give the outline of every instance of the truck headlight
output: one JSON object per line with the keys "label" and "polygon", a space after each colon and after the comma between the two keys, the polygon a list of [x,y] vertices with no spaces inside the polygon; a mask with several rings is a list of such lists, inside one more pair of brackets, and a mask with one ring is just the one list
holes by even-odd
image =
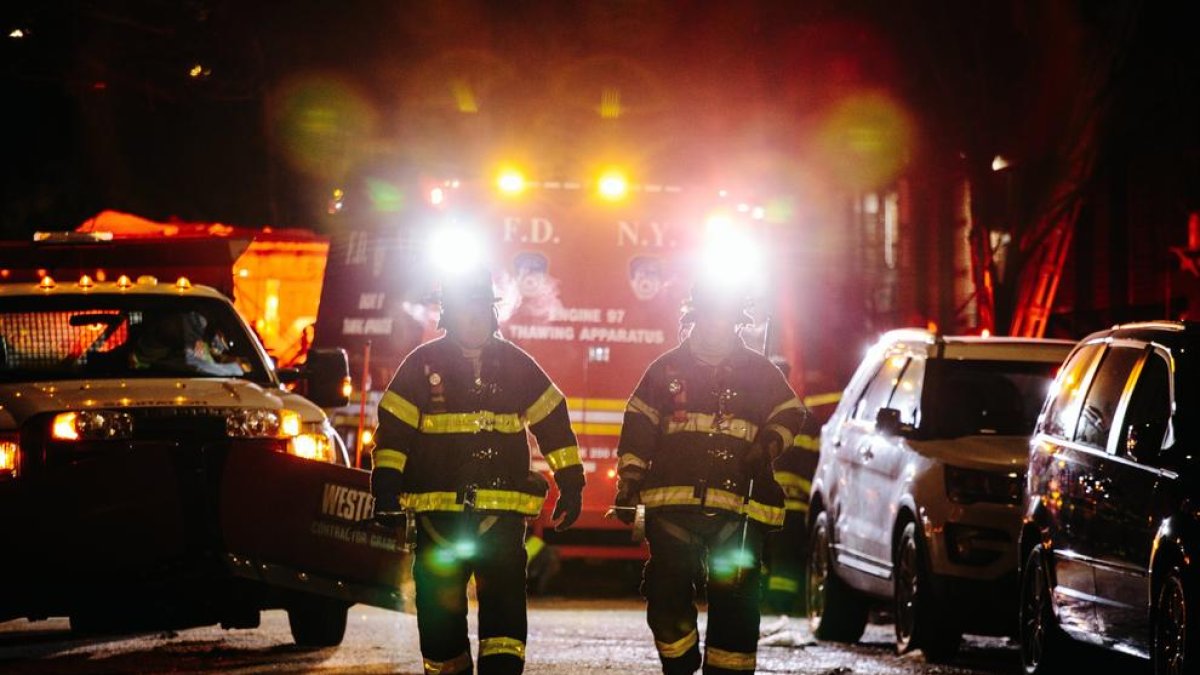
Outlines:
{"label": "truck headlight", "polygon": [[969,504],[980,502],[1007,504],[1016,504],[1020,502],[1023,493],[1024,477],[1021,472],[1001,472],[977,470],[951,466],[946,466],[944,472],[947,496],[951,501],[961,504]]}
{"label": "truck headlight", "polygon": [[131,438],[133,434],[133,417],[128,413],[115,411],[95,410],[59,413],[53,419],[51,427],[51,437],[56,440],[65,441],[90,440],[114,440]]}
{"label": "truck headlight", "polygon": [[0,436],[0,481],[17,477],[20,473],[20,459],[19,442],[15,437],[7,438]]}
{"label": "truck headlight", "polygon": [[231,412],[226,419],[226,431],[229,436],[237,438],[289,438],[297,436],[301,430],[300,416],[291,410],[244,409]]}

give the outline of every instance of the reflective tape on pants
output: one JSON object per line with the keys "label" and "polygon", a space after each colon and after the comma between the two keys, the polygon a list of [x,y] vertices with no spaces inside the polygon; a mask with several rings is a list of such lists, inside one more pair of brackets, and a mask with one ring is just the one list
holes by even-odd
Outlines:
{"label": "reflective tape on pants", "polygon": [[754,671],[756,667],[756,652],[736,652],[723,650],[714,647],[706,646],[705,665],[724,669],[742,671]]}
{"label": "reflective tape on pants", "polygon": [[449,660],[440,662],[427,658],[423,659],[423,662],[425,675],[457,675],[470,671],[473,665],[469,651],[461,654]]}
{"label": "reflective tape on pants", "polygon": [[523,660],[525,659],[525,652],[526,646],[524,642],[515,638],[501,637],[492,637],[490,638],[481,638],[479,644],[479,656],[481,660],[486,657],[500,655],[511,655]]}
{"label": "reflective tape on pants", "polygon": [[684,655],[698,643],[698,632],[694,627],[689,633],[679,640],[669,643],[665,642],[655,641],[655,645],[660,655],[664,658],[678,658]]}

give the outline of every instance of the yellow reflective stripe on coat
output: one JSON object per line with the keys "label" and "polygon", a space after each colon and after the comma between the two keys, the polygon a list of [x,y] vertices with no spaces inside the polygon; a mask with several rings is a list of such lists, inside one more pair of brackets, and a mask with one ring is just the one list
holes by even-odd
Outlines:
{"label": "yellow reflective stripe on coat", "polygon": [[785,449],[793,445],[794,436],[790,429],[782,425],[773,423],[767,425],[766,430],[774,431],[780,437],[782,444],[781,450]]}
{"label": "yellow reflective stripe on coat", "polygon": [[811,492],[811,481],[798,474],[789,471],[775,470],[774,477],[777,483],[783,488],[785,495],[791,498],[797,499],[802,497],[807,499]]}
{"label": "yellow reflective stripe on coat", "polygon": [[465,413],[449,413],[427,414],[421,417],[419,430],[424,433],[476,433],[484,431],[495,431],[503,433],[524,433],[524,423],[519,415],[508,413],[495,413],[489,410]]}
{"label": "yellow reflective stripe on coat", "polygon": [[545,454],[544,456],[552,471],[556,472],[566,467],[582,465],[578,446],[572,445]]}
{"label": "yellow reflective stripe on coat", "polygon": [[629,451],[624,454],[620,455],[617,467],[618,471],[624,468],[632,466],[645,470],[649,469],[649,464]]}
{"label": "yellow reflective stripe on coat", "polygon": [[797,499],[785,499],[784,506],[785,511],[790,512],[801,512],[805,513],[809,512],[809,504],[805,501]]}
{"label": "yellow reflective stripe on coat", "polygon": [[687,413],[685,421],[678,421],[672,418],[668,420],[666,433],[694,432],[720,434],[749,441],[753,440],[757,433],[757,426],[749,421],[739,418],[725,418],[718,427],[715,416],[707,413]]}
{"label": "yellow reflective stripe on coat", "polygon": [[425,675],[457,675],[471,670],[473,664],[469,651],[461,654],[447,661],[440,662],[425,658],[423,662]]}
{"label": "yellow reflective stripe on coat", "polygon": [[778,414],[790,409],[802,410],[804,406],[798,397],[792,397],[775,407],[766,418],[768,420],[774,417]]}
{"label": "yellow reflective stripe on coat", "polygon": [[756,667],[756,654],[752,652],[748,653],[727,651],[710,646],[706,646],[705,665],[712,667],[740,671],[754,671]]}
{"label": "yellow reflective stripe on coat", "polygon": [[797,434],[792,442],[793,446],[812,451],[820,451],[820,441],[819,437],[815,437],[807,434]]}
{"label": "yellow reflective stripe on coat", "polygon": [[740,514],[746,514],[749,518],[770,526],[783,526],[786,511],[782,508],[765,504],[752,499],[745,504],[743,497],[727,491],[716,489],[708,489],[704,502],[695,497],[694,488],[689,486],[671,486],[641,490],[641,499],[647,509],[668,506],[692,506],[721,509]]}
{"label": "yellow reflective stripe on coat", "polygon": [[525,412],[525,417],[530,425],[534,425],[548,417],[551,413],[559,404],[563,402],[564,398],[561,392],[555,385],[551,384],[546,390]]}
{"label": "yellow reflective stripe on coat", "polygon": [[388,389],[380,400],[379,407],[410,427],[417,428],[420,420],[420,412],[416,405]]}
{"label": "yellow reflective stripe on coat", "polygon": [[479,655],[480,659],[488,656],[499,655],[513,655],[524,661],[526,646],[524,642],[514,638],[502,637],[493,637],[491,638],[481,638],[479,642]]}
{"label": "yellow reflective stripe on coat", "polygon": [[773,575],[769,577],[767,586],[769,591],[776,591],[788,593],[798,593],[800,588],[799,580],[780,576]]}
{"label": "yellow reflective stripe on coat", "polygon": [[[505,490],[478,490],[475,494],[473,511],[510,511],[526,515],[535,516],[540,513],[544,501],[543,497],[517,491]],[[401,495],[400,501],[403,508],[419,512],[441,511],[454,512],[466,511],[466,506],[458,501],[458,495],[454,492],[429,492],[427,493],[406,493]]]}
{"label": "yellow reflective stripe on coat", "polygon": [[655,641],[656,649],[663,658],[678,658],[683,656],[698,643],[698,632],[694,627],[689,633],[679,640],[670,643]]}
{"label": "yellow reflective stripe on coat", "polygon": [[407,459],[407,455],[401,451],[381,448],[376,448],[372,454],[374,468],[388,468],[396,470],[403,473],[405,469]]}
{"label": "yellow reflective stripe on coat", "polygon": [[658,426],[660,422],[660,416],[657,410],[636,396],[632,396],[629,400],[626,408],[626,412],[634,412],[645,416],[654,426]]}

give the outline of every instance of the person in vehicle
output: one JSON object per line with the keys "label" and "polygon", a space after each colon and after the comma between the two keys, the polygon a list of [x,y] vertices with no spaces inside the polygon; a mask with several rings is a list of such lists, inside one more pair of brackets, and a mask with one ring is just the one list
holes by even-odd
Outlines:
{"label": "person in vehicle", "polygon": [[805,416],[804,407],[776,365],[744,345],[738,329],[750,322],[745,294],[733,287],[702,284],[695,286],[681,323],[692,328],[688,338],[651,364],[628,402],[618,446],[618,491],[613,515],[632,523],[638,503],[646,508],[646,535],[652,554],[644,569],[642,592],[647,600],[647,617],[665,674],[692,673],[702,665],[694,597],[697,581],[706,582],[709,612],[703,662],[705,674],[754,672],[760,619],[760,567],[765,533],[784,524],[784,494],[772,474],[771,461],[793,442]]}
{"label": "person in vehicle", "polygon": [[441,295],[443,337],[424,343],[405,358],[381,400],[371,483],[377,523],[396,528],[415,517],[416,551],[413,565],[420,644],[426,673],[448,674],[471,673],[473,665],[467,631],[467,582],[474,576],[479,606],[478,673],[504,675],[523,672],[527,631],[525,521],[540,514],[548,485],[542,474],[530,470],[530,448],[526,432],[531,430],[554,475],[559,494],[552,516],[561,530],[570,527],[580,514],[585,477],[563,394],[528,354],[499,336],[491,276],[486,270],[475,270],[444,282]]}
{"label": "person in vehicle", "polygon": [[223,352],[223,340],[216,332],[212,338],[207,337],[208,322],[203,315],[196,311],[172,312],[158,314],[148,318],[148,324],[137,339],[131,357],[131,364],[136,369],[151,369],[219,376],[241,376],[245,371],[238,362],[222,362],[220,358]]}

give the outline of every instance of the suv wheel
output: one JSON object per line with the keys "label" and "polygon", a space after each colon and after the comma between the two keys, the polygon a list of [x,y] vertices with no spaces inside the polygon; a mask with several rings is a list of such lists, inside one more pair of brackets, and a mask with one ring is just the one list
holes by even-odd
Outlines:
{"label": "suv wheel", "polygon": [[865,630],[868,608],[864,597],[843,583],[832,568],[831,545],[827,512],[821,511],[814,519],[811,536],[806,590],[808,614],[811,632],[817,639],[841,642],[856,642]]}
{"label": "suv wheel", "polygon": [[1154,675],[1174,675],[1188,672],[1189,655],[1194,661],[1197,648],[1195,639],[1190,630],[1188,612],[1190,604],[1185,589],[1183,580],[1178,568],[1172,567],[1160,587],[1154,608],[1152,658]]}
{"label": "suv wheel", "polygon": [[347,623],[348,604],[342,601],[322,597],[308,596],[296,600],[287,607],[288,621],[294,641],[297,645],[307,647],[328,647],[340,645],[343,640]]}
{"label": "suv wheel", "polygon": [[1024,670],[1028,675],[1040,675],[1059,672],[1059,667],[1066,664],[1065,654],[1069,644],[1067,636],[1063,634],[1057,623],[1053,609],[1045,549],[1039,544],[1030,551],[1021,574],[1019,613],[1019,636],[1021,657]]}
{"label": "suv wheel", "polygon": [[907,522],[902,531],[894,551],[894,604],[897,653],[903,654],[917,648],[921,649],[928,661],[935,662],[947,660],[956,653],[961,642],[961,633],[950,627],[947,608],[939,606],[929,580],[929,573],[924,562],[927,557],[915,523]]}

